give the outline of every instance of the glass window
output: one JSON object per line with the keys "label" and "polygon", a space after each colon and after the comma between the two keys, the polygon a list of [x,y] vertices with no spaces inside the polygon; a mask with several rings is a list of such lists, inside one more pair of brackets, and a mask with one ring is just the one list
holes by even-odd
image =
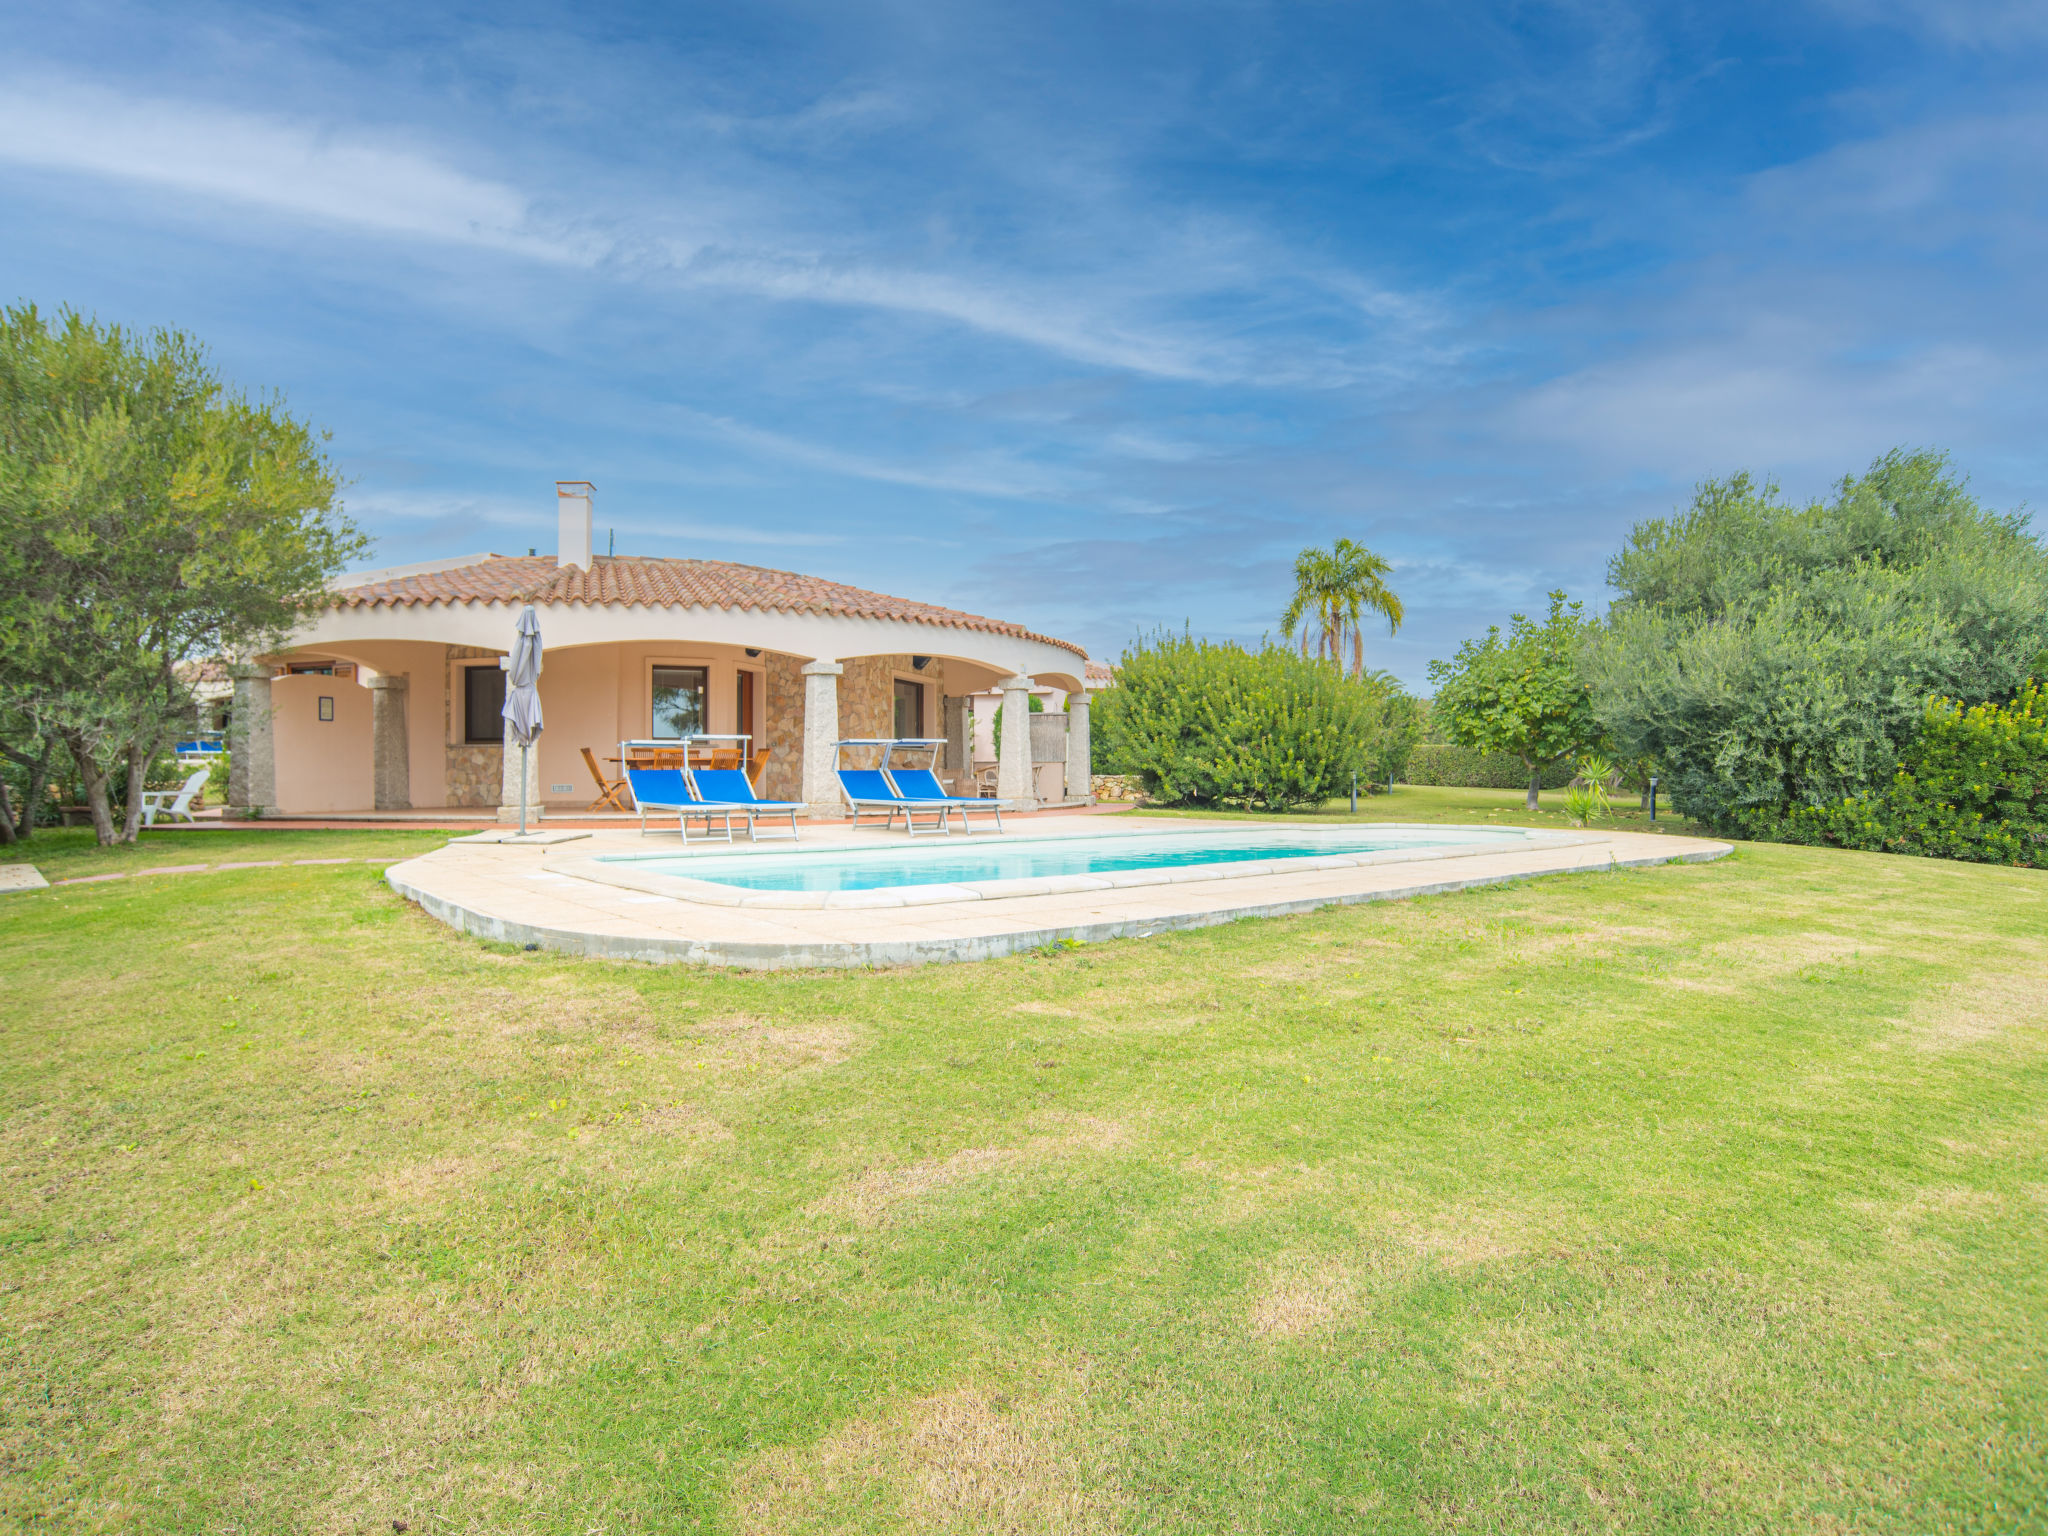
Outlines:
{"label": "glass window", "polygon": [[506,693],[506,674],[496,663],[467,667],[464,672],[464,701],[465,741],[469,743],[502,742],[504,731],[502,716]]}
{"label": "glass window", "polygon": [[894,734],[898,739],[921,738],[925,735],[923,719],[923,684],[899,679],[894,683]]}
{"label": "glass window", "polygon": [[658,739],[674,738],[703,732],[706,728],[706,668],[657,666],[652,669],[652,737]]}

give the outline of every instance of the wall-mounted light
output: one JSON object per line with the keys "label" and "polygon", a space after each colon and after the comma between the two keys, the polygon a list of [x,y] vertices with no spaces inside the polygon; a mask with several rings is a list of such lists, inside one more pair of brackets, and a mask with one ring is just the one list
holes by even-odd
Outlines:
{"label": "wall-mounted light", "polygon": [[928,656],[912,656],[913,669],[920,671],[925,670],[932,658]]}
{"label": "wall-mounted light", "polygon": [[745,648],[745,655],[750,659],[756,659],[762,654],[759,648],[750,648]]}

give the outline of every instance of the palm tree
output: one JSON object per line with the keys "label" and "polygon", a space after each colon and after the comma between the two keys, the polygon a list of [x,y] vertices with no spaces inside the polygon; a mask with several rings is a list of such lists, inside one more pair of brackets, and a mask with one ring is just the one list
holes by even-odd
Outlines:
{"label": "palm tree", "polygon": [[1300,627],[1302,652],[1341,662],[1347,637],[1350,642],[1352,675],[1359,675],[1364,671],[1363,618],[1370,611],[1386,617],[1391,635],[1397,632],[1404,615],[1402,602],[1384,581],[1392,569],[1389,560],[1346,538],[1338,538],[1329,549],[1313,548],[1302,550],[1295,564],[1296,592],[1281,620],[1284,633],[1291,639]]}

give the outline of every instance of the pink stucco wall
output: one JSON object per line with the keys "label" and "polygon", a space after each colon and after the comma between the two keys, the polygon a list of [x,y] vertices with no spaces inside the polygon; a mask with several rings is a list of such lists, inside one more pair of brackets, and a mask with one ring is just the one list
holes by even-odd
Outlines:
{"label": "pink stucco wall", "polygon": [[[299,813],[363,810],[372,804],[371,737],[371,702],[369,692],[351,679],[305,674],[275,679],[271,688],[278,810]],[[318,719],[319,698],[333,698],[333,721]]]}

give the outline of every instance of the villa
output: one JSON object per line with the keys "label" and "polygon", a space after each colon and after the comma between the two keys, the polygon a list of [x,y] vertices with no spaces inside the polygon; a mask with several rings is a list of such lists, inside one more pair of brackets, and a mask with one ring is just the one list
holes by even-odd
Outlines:
{"label": "villa", "polygon": [[[546,726],[528,760],[527,802],[556,812],[583,811],[600,793],[589,762],[612,775],[619,742],[718,732],[752,737],[750,768],[764,797],[805,801],[812,816],[840,815],[832,743],[843,738],[943,737],[941,778],[959,793],[975,794],[972,698],[994,690],[1010,701],[995,792],[1009,808],[1087,801],[1091,781],[1085,651],[1016,624],[846,586],[823,578],[714,560],[592,555],[593,487],[585,482],[558,482],[559,546],[556,555],[481,555],[350,575],[337,580],[330,603],[281,649],[233,668],[231,806],[287,815],[491,808],[517,815],[521,753],[505,748],[503,667],[522,608],[536,608],[545,648],[539,690]],[[1044,773],[1045,741],[1034,742],[1028,698],[1051,688],[1067,695],[1062,770]]]}

